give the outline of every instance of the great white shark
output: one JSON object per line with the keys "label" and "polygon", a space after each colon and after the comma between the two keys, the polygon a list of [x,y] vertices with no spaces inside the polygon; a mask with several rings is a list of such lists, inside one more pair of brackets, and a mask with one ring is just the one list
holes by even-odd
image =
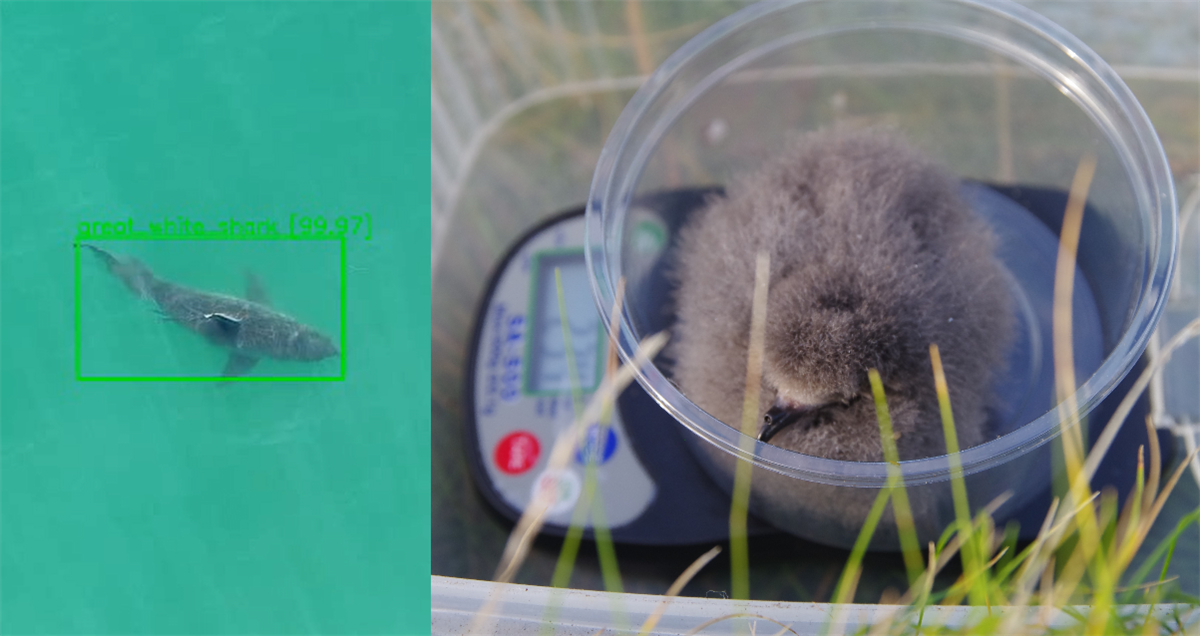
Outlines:
{"label": "great white shark", "polygon": [[206,338],[209,342],[231,351],[222,374],[226,377],[245,375],[262,357],[296,361],[316,361],[339,355],[339,349],[330,338],[313,328],[272,308],[268,296],[256,276],[247,272],[247,298],[242,298],[197,290],[161,279],[135,257],[120,258],[94,245],[81,243],[79,247],[85,247],[93,251],[114,275],[139,297],[152,302],[165,317]]}

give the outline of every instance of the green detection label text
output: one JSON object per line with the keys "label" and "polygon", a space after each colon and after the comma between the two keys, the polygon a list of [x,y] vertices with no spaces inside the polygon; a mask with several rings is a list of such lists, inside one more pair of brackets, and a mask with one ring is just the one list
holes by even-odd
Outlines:
{"label": "green detection label text", "polygon": [[138,223],[130,216],[120,220],[80,221],[77,230],[79,238],[103,238],[108,239],[162,237],[187,238],[219,238],[244,239],[360,237],[369,241],[372,235],[372,219],[370,214],[331,216],[292,213],[285,220],[267,219],[240,219],[232,216],[224,220],[203,222],[192,220],[185,216],[164,217],[160,220]]}

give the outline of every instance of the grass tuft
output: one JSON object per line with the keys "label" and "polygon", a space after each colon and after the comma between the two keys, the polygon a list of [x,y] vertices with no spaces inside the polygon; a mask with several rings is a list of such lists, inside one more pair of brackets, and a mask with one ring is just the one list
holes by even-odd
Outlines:
{"label": "grass tuft", "polygon": [[[1152,424],[1148,419],[1149,446],[1120,451],[1137,453],[1136,484],[1122,507],[1113,491],[1093,492],[1089,483],[1117,431],[1149,381],[1176,349],[1200,334],[1200,317],[1178,333],[1158,352],[1104,428],[1096,444],[1085,454],[1075,395],[1070,306],[1076,253],[1086,195],[1096,163],[1088,156],[1080,164],[1068,201],[1055,277],[1054,352],[1062,443],[1057,446],[1066,477],[1063,498],[1054,500],[1034,541],[1021,548],[1015,524],[998,529],[992,516],[1008,495],[989,503],[972,516],[946,379],[938,346],[930,345],[930,357],[946,443],[955,520],[940,537],[920,551],[881,379],[875,369],[869,372],[888,477],[872,504],[835,588],[833,612],[824,626],[825,634],[842,628],[846,606],[854,600],[866,551],[890,503],[897,527],[910,587],[902,595],[890,590],[880,599],[896,609],[859,631],[872,634],[1174,634],[1196,629],[1200,616],[1200,599],[1182,595],[1166,575],[1181,535],[1200,520],[1200,508],[1183,517],[1133,573],[1128,571],[1168,498],[1199,448],[1180,463],[1161,486],[1162,456]],[[586,423],[608,420],[615,397],[632,378],[634,368],[648,363],[667,340],[661,333],[642,342],[632,363],[618,368],[611,342],[608,371],[588,406],[583,409],[572,357],[569,363],[577,416],[575,423],[555,442],[550,467],[563,466]],[[742,425],[744,455],[752,454],[761,380],[769,259],[758,254]],[[730,515],[730,543],[733,598],[749,599],[748,543],[746,533],[752,464],[738,461]],[[544,517],[547,502],[538,497],[515,527],[496,577],[499,582],[511,579]],[[612,586],[619,588],[615,551],[606,532],[595,486],[594,462],[589,462],[588,484],[571,525],[581,527],[590,511],[602,562],[611,558]],[[675,594],[720,551],[717,546],[700,557],[674,583],[639,633],[651,634]],[[957,605],[966,602],[975,608],[954,623],[932,624],[927,611],[932,604]],[[555,574],[555,584],[567,585],[580,534],[569,534]],[[696,626],[688,633],[699,634],[725,620],[751,617],[780,626],[779,634],[795,631],[771,617],[743,611],[724,615]],[[962,561],[962,573],[947,586],[935,587],[935,578],[956,556]],[[476,616],[467,633],[487,633],[487,617],[501,596],[496,593]],[[622,292],[611,317],[615,328]],[[564,320],[568,356],[573,353]],[[1157,580],[1145,582],[1157,568]]]}

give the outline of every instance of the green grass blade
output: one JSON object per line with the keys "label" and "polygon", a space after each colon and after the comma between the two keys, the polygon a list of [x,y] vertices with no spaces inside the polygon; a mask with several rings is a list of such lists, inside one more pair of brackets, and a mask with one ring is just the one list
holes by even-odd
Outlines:
{"label": "green grass blade", "polygon": [[[1194,523],[1200,522],[1200,507],[1179,520],[1172,532],[1159,543],[1134,574],[1132,579],[1127,582],[1126,586],[1136,588],[1142,584],[1156,563],[1163,558],[1164,554],[1173,549],[1178,539],[1187,528]],[[1133,602],[1132,595],[1135,593],[1131,590],[1123,600],[1127,602]],[[1164,577],[1169,561],[1164,561],[1162,573]]]}
{"label": "green grass blade", "polygon": [[613,592],[623,592],[623,585],[619,570],[615,547],[611,537],[611,532],[607,525],[602,504],[598,497],[592,501],[593,525],[593,530],[603,578],[606,590]]}
{"label": "green grass blade", "polygon": [[[592,452],[587,455],[583,491],[572,515],[571,521],[558,558],[552,580],[552,587],[563,588],[569,585],[585,526],[590,512],[593,532],[601,567],[602,577],[607,591],[621,593],[623,587],[611,534],[606,524],[602,498],[598,494],[596,453]],[[580,418],[584,410],[582,392],[571,334],[560,269],[555,267],[555,280],[557,300],[567,362],[568,375],[575,417]],[[601,421],[596,424],[598,428],[596,440],[604,440],[612,413],[611,404],[606,404],[602,411]],[[617,610],[618,618],[624,618],[624,612]],[[620,620],[623,625],[628,620]]]}
{"label": "green grass blade", "polygon": [[951,474],[951,488],[957,524],[962,537],[961,555],[966,575],[975,581],[970,591],[971,603],[977,605],[988,605],[987,591],[988,581],[987,576],[976,576],[986,559],[984,547],[973,527],[962,468],[960,450],[946,381],[939,350],[936,344],[930,344],[930,353],[935,382]]}
{"label": "green grass blade", "polygon": [[866,518],[850,554],[833,596],[833,603],[841,604],[852,602],[860,567],[867,548],[890,497],[888,489],[885,488],[879,492]]}
{"label": "green grass blade", "polygon": [[[897,465],[889,462],[888,479],[886,486],[879,491],[869,511],[857,537],[833,595],[833,604],[843,604],[852,602],[860,573],[863,558],[889,500],[894,500],[893,493],[900,484],[901,475]],[[881,429],[881,437],[886,440],[891,440],[894,452],[894,441],[891,437],[891,427],[881,382],[876,371],[872,369],[870,375],[876,403],[877,415]],[[906,568],[910,573],[910,581],[915,580],[923,567],[918,561],[916,576],[912,575],[908,556],[905,556]],[[902,531],[902,543],[906,541],[916,544],[915,531],[906,540]],[[827,631],[836,621],[836,616],[826,624]],[[908,521],[911,523],[911,512]]]}
{"label": "green grass blade", "polygon": [[898,531],[909,584],[912,585],[920,575],[924,567],[907,493],[903,485],[898,452],[884,393],[882,382],[877,370],[871,369],[868,373],[874,396],[883,452],[888,472],[888,489],[892,499],[894,515]]}

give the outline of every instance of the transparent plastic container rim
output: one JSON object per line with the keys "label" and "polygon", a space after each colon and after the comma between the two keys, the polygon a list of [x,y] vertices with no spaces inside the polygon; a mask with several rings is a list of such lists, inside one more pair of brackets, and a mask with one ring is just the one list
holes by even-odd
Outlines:
{"label": "transparent plastic container rim", "polygon": [[[1130,326],[1098,370],[1079,387],[1074,396],[1081,417],[1100,403],[1133,367],[1148,342],[1164,306],[1167,286],[1175,266],[1176,199],[1165,153],[1143,108],[1112,68],[1077,38],[1043,17],[1011,1],[933,0],[920,4],[929,9],[914,14],[914,3],[905,3],[900,21],[876,15],[840,25],[811,24],[763,47],[735,41],[743,30],[790,11],[826,4],[829,0],[789,0],[751,5],[714,24],[678,49],[651,75],[626,106],[606,140],[595,171],[586,209],[585,254],[593,295],[602,316],[608,316],[613,305],[623,219],[644,166],[671,124],[704,92],[749,63],[773,51],[813,37],[878,28],[934,33],[975,44],[1022,64],[1056,86],[1090,116],[1121,156],[1132,183],[1150,242],[1140,296],[1130,316]],[[706,441],[757,466],[793,477],[834,486],[882,488],[888,478],[885,462],[850,462],[802,455],[749,438],[700,409],[670,383],[653,364],[638,370],[637,380],[663,409]],[[1057,408],[1002,437],[960,452],[964,476],[999,466],[1046,443],[1060,434]],[[672,97],[667,88],[702,51],[717,43],[739,46],[742,51],[679,97]],[[949,480],[951,473],[947,455],[900,462],[904,485],[912,486]],[[618,352],[624,362],[630,363],[638,345],[625,308],[619,325]],[[1036,55],[1023,41],[1052,47],[1072,62],[1071,73]],[[652,122],[646,118],[659,99],[673,100],[665,115]],[[965,12],[986,23],[965,25],[954,17]],[[651,129],[635,140],[630,133],[649,124]],[[898,3],[872,3],[886,10]],[[617,215],[606,228],[607,215]]]}

